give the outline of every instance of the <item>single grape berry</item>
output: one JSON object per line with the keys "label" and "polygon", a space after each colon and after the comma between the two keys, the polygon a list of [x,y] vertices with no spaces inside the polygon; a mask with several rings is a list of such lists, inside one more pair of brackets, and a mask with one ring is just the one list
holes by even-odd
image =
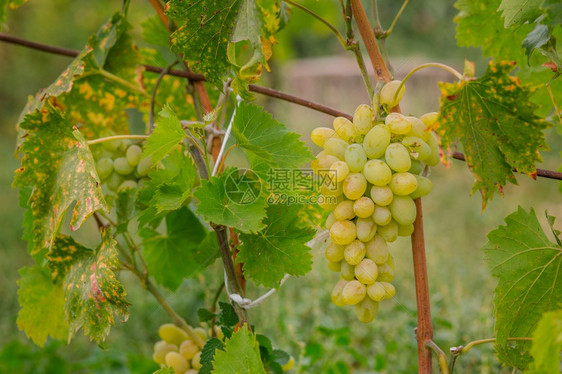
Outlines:
{"label": "single grape berry", "polygon": [[346,283],[342,291],[342,296],[343,302],[347,305],[354,305],[359,303],[365,298],[366,294],[366,286],[357,280],[353,280]]}
{"label": "single grape berry", "polygon": [[364,135],[368,133],[372,126],[372,121],[373,113],[372,108],[365,104],[362,104],[356,108],[355,112],[353,116],[353,124],[356,130],[357,134]]}
{"label": "single grape berry", "polygon": [[131,166],[137,166],[141,159],[142,153],[142,149],[140,146],[136,145],[132,145],[127,148],[126,155],[127,160]]}
{"label": "single grape berry", "polygon": [[393,81],[386,83],[382,88],[380,92],[380,105],[386,105],[388,109],[392,108],[399,104],[405,92],[405,87],[403,84],[399,91],[398,90],[402,82],[398,80],[393,80]]}
{"label": "single grape berry", "polygon": [[130,174],[135,170],[134,166],[130,165],[126,158],[124,157],[119,157],[114,160],[113,165],[115,172],[121,175],[126,175]]}
{"label": "single grape berry", "polygon": [[165,359],[166,366],[173,368],[176,373],[183,373],[189,369],[189,364],[187,360],[180,354],[176,352],[168,352],[170,353],[166,354]]}
{"label": "single grape berry", "polygon": [[338,221],[333,224],[330,230],[330,236],[333,242],[340,245],[345,245],[349,244],[356,238],[357,232],[355,224],[348,220],[343,221]]}
{"label": "single grape berry", "polygon": [[377,280],[378,272],[378,268],[375,262],[370,259],[364,258],[355,268],[355,275],[357,279],[362,283],[366,285],[373,284]]}
{"label": "single grape berry", "polygon": [[96,167],[100,180],[105,180],[109,177],[110,177],[113,172],[113,161],[111,158],[106,157],[99,159],[96,164]]}
{"label": "single grape berry", "polygon": [[364,243],[358,240],[355,240],[345,247],[344,252],[345,261],[350,265],[357,265],[362,261],[365,256],[366,252],[366,248]]}
{"label": "single grape berry", "polygon": [[368,323],[374,320],[378,312],[378,302],[376,302],[367,297],[365,297],[362,302],[361,302],[355,306],[355,313],[359,321],[364,323]]}
{"label": "single grape berry", "polygon": [[198,351],[199,353],[199,348],[195,343],[190,340],[186,340],[181,343],[179,350],[179,353],[188,360],[190,360],[195,356]]}
{"label": "single grape berry", "polygon": [[158,333],[161,339],[162,339],[168,343],[177,345],[179,346],[182,342],[188,338],[187,333],[178,327],[173,324],[167,323],[169,324],[164,324],[159,327]]}
{"label": "single grape berry", "polygon": [[327,139],[331,138],[337,135],[336,134],[336,133],[333,129],[325,127],[319,127],[312,130],[311,135],[311,140],[317,145],[321,147],[323,147]]}
{"label": "single grape berry", "polygon": [[140,160],[138,164],[137,165],[136,170],[139,176],[145,176],[148,174],[152,167],[152,161],[150,157],[143,158],[145,159]]}
{"label": "single grape berry", "polygon": [[350,143],[354,141],[354,140],[357,135],[355,128],[350,120],[344,117],[336,117],[333,122],[333,127],[339,137],[344,140]]}
{"label": "single grape berry", "polygon": [[387,262],[390,255],[390,253],[386,242],[378,233],[373,239],[366,243],[366,257],[374,261],[377,265],[381,265]]}

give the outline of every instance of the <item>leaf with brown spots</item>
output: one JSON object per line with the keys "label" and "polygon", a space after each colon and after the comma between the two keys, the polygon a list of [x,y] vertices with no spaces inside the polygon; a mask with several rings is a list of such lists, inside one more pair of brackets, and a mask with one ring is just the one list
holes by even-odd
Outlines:
{"label": "leaf with brown spots", "polygon": [[75,203],[70,227],[75,231],[94,212],[101,209],[107,209],[95,168],[94,159],[84,139],[78,130],[73,129],[71,124],[60,110],[49,105],[26,116],[21,124],[22,129],[28,133],[20,149],[24,154],[22,166],[15,172],[14,187],[34,187],[28,203],[33,213],[33,229],[34,241],[32,254],[45,248],[50,248],[61,225],[67,209]]}
{"label": "leaf with brown spots", "polygon": [[457,141],[461,141],[467,160],[467,164],[476,179],[472,191],[481,190],[484,209],[487,201],[493,197],[494,191],[502,194],[503,188],[508,181],[516,184],[513,168],[532,177],[536,171],[536,163],[541,161],[539,150],[547,148],[543,132],[548,126],[547,122],[534,114],[536,106],[529,101],[532,91],[528,86],[521,85],[518,79],[508,75],[516,66],[510,62],[490,63],[486,75],[474,80],[464,80],[454,83],[440,83],[442,97],[439,124],[436,130],[440,135],[443,148],[447,148]]}
{"label": "leaf with brown spots", "polygon": [[58,283],[62,283],[65,297],[65,314],[70,327],[70,339],[81,327],[89,338],[99,344],[104,341],[114,323],[115,316],[121,316],[125,322],[128,317],[128,309],[129,303],[125,300],[126,292],[116,276],[115,270],[119,268],[119,262],[116,247],[116,243],[109,230],[102,230],[102,242],[96,250],[91,250],[77,243],[70,237],[61,236],[57,238],[52,250],[47,256],[52,278]]}

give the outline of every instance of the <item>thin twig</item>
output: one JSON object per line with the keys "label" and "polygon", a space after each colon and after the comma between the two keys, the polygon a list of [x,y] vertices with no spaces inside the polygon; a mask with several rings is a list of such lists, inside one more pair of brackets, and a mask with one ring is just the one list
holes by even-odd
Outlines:
{"label": "thin twig", "polygon": [[151,97],[150,105],[149,120],[149,134],[151,134],[153,130],[154,126],[154,105],[156,101],[156,97],[158,89],[162,80],[164,76],[168,74],[171,68],[177,64],[177,61],[176,61],[170,65],[164,70],[161,72],[155,83]]}
{"label": "thin twig", "polygon": [[86,141],[89,146],[96,144],[102,143],[108,141],[118,140],[123,139],[144,139],[148,138],[148,135],[114,135],[116,136],[111,136],[107,137],[99,138],[92,140]]}
{"label": "thin twig", "polygon": [[430,340],[425,343],[425,347],[430,349],[437,354],[441,373],[444,374],[449,374],[450,372],[449,371],[446,354],[444,352],[433,340]]}
{"label": "thin twig", "polygon": [[546,84],[546,87],[550,97],[553,104],[554,109],[555,113],[556,114],[561,125],[562,125],[562,114],[557,103],[551,88],[550,82]]}
{"label": "thin twig", "polygon": [[409,0],[405,0],[397,14],[391,24],[389,28],[385,31],[381,37],[383,39],[387,38],[390,35],[394,28],[398,20],[402,14],[406,7],[409,2]]}

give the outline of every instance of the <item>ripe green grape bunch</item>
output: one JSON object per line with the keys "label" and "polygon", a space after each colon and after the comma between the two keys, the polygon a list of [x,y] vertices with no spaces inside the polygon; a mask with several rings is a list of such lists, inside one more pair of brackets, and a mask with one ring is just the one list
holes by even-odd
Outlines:
{"label": "ripe green grape bunch", "polygon": [[414,199],[427,195],[432,190],[432,182],[422,174],[426,174],[427,167],[437,165],[440,160],[438,137],[430,130],[437,120],[437,113],[428,113],[418,118],[388,111],[399,103],[404,93],[404,87],[397,93],[401,81],[392,81],[383,86],[374,103],[377,112],[367,105],[360,105],[354,113],[353,122],[340,116],[334,119],[333,128],[321,127],[312,130],[311,140],[323,149],[310,165],[322,181],[320,201],[321,207],[330,212],[325,225],[331,236],[325,254],[331,270],[340,272],[341,278],[332,291],[331,300],[337,306],[354,305],[357,318],[366,324],[375,318],[380,301],[394,297],[396,291],[393,285],[395,264],[387,244],[396,240],[398,236],[410,236],[413,232],[417,212]]}
{"label": "ripe green grape bunch", "polygon": [[[163,367],[169,367],[174,369],[175,373],[180,374],[196,374],[202,366],[200,361],[201,355],[201,348],[196,343],[189,339],[186,332],[173,324],[168,323],[160,326],[158,333],[162,340],[155,342],[153,356],[153,360]],[[205,342],[208,337],[207,331],[203,327],[198,327],[193,330]],[[224,337],[221,330],[216,327],[215,332],[218,338],[222,340]]]}
{"label": "ripe green grape bunch", "polygon": [[106,141],[99,146],[93,152],[96,162],[96,168],[103,185],[111,192],[120,192],[129,189],[133,189],[137,187],[139,181],[148,174],[152,166],[150,158],[146,158],[142,159],[142,146],[123,139],[116,140]]}

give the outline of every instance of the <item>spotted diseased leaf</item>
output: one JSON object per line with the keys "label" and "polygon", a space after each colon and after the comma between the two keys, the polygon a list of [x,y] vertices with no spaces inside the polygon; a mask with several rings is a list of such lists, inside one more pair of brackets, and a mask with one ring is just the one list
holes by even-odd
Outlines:
{"label": "spotted diseased leaf", "polygon": [[484,207],[496,191],[502,194],[504,185],[508,182],[516,183],[512,168],[536,178],[536,163],[541,161],[539,150],[547,148],[543,132],[548,126],[547,122],[534,114],[536,106],[529,101],[531,90],[526,86],[522,86],[517,78],[509,76],[515,65],[509,62],[490,63],[486,75],[474,80],[464,80],[454,83],[440,83],[441,95],[440,121],[436,130],[440,135],[443,148],[447,148],[458,140],[462,143],[469,167],[475,178],[472,192],[480,189]]}
{"label": "spotted diseased leaf", "polygon": [[504,27],[507,28],[514,26],[519,26],[529,21],[534,21],[541,13],[541,5],[544,0],[502,0],[498,10],[502,12],[502,16],[504,19]]}
{"label": "spotted diseased leaf", "polygon": [[300,141],[300,135],[287,129],[287,127],[275,120],[271,114],[267,112],[261,107],[252,104],[241,102],[236,112],[232,130],[238,146],[243,149],[250,162],[252,169],[258,173],[265,180],[268,171],[273,168],[288,169],[297,168],[312,159],[312,155],[304,143]]}
{"label": "spotted diseased leaf", "polygon": [[520,207],[517,211],[505,218],[506,226],[500,226],[488,234],[488,242],[484,245],[483,250],[492,275],[499,279],[494,294],[494,312],[496,320],[495,329],[497,341],[496,349],[498,357],[503,364],[523,369],[527,367],[531,359],[528,353],[530,345],[529,341],[508,342],[507,337],[531,337],[543,313],[559,308],[562,304],[562,246],[552,242],[548,239],[541,227],[534,211],[527,212]]}
{"label": "spotted diseased leaf", "polygon": [[314,237],[315,231],[308,227],[299,217],[300,205],[272,205],[267,209],[266,228],[257,234],[240,234],[239,252],[236,258],[238,262],[242,263],[245,276],[257,283],[266,287],[277,288],[285,275],[303,276],[311,270],[312,260],[309,247],[305,244]]}
{"label": "spotted diseased leaf", "polygon": [[[35,99],[30,102],[24,113],[29,113],[42,108],[48,102],[63,108],[66,116],[73,125],[80,126],[81,131],[86,138],[101,136],[116,133],[126,133],[128,128],[128,117],[125,109],[134,105],[140,105],[142,98],[138,91],[130,87],[136,86],[140,87],[143,68],[139,63],[140,58],[132,39],[127,32],[130,27],[123,13],[117,11],[111,19],[100,28],[98,32],[90,37],[87,44],[81,52],[62,74],[47,88],[39,92]],[[108,79],[111,74],[116,79]],[[129,82],[123,85],[122,81]]]}
{"label": "spotted diseased leaf", "polygon": [[186,135],[181,124],[179,119],[170,107],[166,106],[159,114],[154,130],[145,142],[143,152],[143,158],[150,157],[154,165],[158,163],[184,139]]}
{"label": "spotted diseased leaf", "polygon": [[192,211],[185,207],[181,208],[166,215],[166,230],[164,234],[149,228],[142,228],[139,234],[143,239],[143,249],[144,257],[150,272],[158,283],[174,292],[180,286],[184,278],[192,277],[197,274],[216,258],[216,253],[207,253],[206,255],[198,253],[199,246],[207,236],[207,231]]}
{"label": "spotted diseased leaf", "polygon": [[244,325],[233,334],[231,338],[227,340],[223,351],[216,349],[213,364],[214,368],[212,372],[214,374],[248,373],[257,374],[266,374],[260,356],[259,345],[254,334],[248,330],[247,325]]}
{"label": "spotted diseased leaf", "polygon": [[108,334],[116,316],[121,316],[125,322],[128,317],[128,309],[129,303],[125,300],[126,292],[116,276],[115,271],[120,266],[117,254],[116,243],[108,229],[101,231],[102,242],[96,250],[89,250],[77,243],[71,237],[63,237],[55,242],[54,249],[47,255],[53,278],[62,283],[64,291],[66,319],[70,326],[69,340],[81,327],[89,338],[99,344],[103,343]]}
{"label": "spotted diseased leaf", "polygon": [[207,180],[202,180],[194,195],[199,201],[197,207],[197,213],[201,215],[206,221],[234,228],[244,233],[257,232],[265,227],[262,221],[265,216],[266,200],[261,192],[261,184],[259,180],[246,178],[242,171],[234,168],[227,168],[224,172]]}
{"label": "spotted diseased leaf", "polygon": [[528,373],[531,374],[560,374],[560,353],[562,350],[562,308],[555,311],[545,313],[540,320],[533,334],[533,341],[530,352],[533,357],[534,361],[532,368]]}
{"label": "spotted diseased leaf", "polygon": [[171,39],[172,51],[182,53],[193,71],[204,75],[207,81],[219,86],[229,66],[227,55],[227,46],[232,36],[239,8],[243,0],[226,0],[222,1],[202,0],[187,2],[180,0],[170,0],[166,5],[166,12],[168,16],[180,21],[185,21],[184,25],[172,34]]}
{"label": "spotted diseased leaf", "polygon": [[73,130],[71,125],[60,110],[49,105],[27,116],[20,125],[28,134],[20,149],[24,154],[22,166],[15,172],[14,187],[34,187],[28,203],[33,213],[34,253],[44,248],[50,248],[63,220],[66,210],[75,203],[70,228],[75,231],[95,211],[107,208],[103,196],[93,157],[84,139],[78,130]]}
{"label": "spotted diseased leaf", "polygon": [[25,267],[19,270],[21,277],[18,281],[18,298],[21,308],[18,314],[17,323],[19,329],[23,330],[33,341],[36,345],[43,346],[48,336],[57,339],[63,340],[67,338],[68,334],[68,325],[65,319],[63,289],[60,284],[54,284],[47,269],[37,266]]}

